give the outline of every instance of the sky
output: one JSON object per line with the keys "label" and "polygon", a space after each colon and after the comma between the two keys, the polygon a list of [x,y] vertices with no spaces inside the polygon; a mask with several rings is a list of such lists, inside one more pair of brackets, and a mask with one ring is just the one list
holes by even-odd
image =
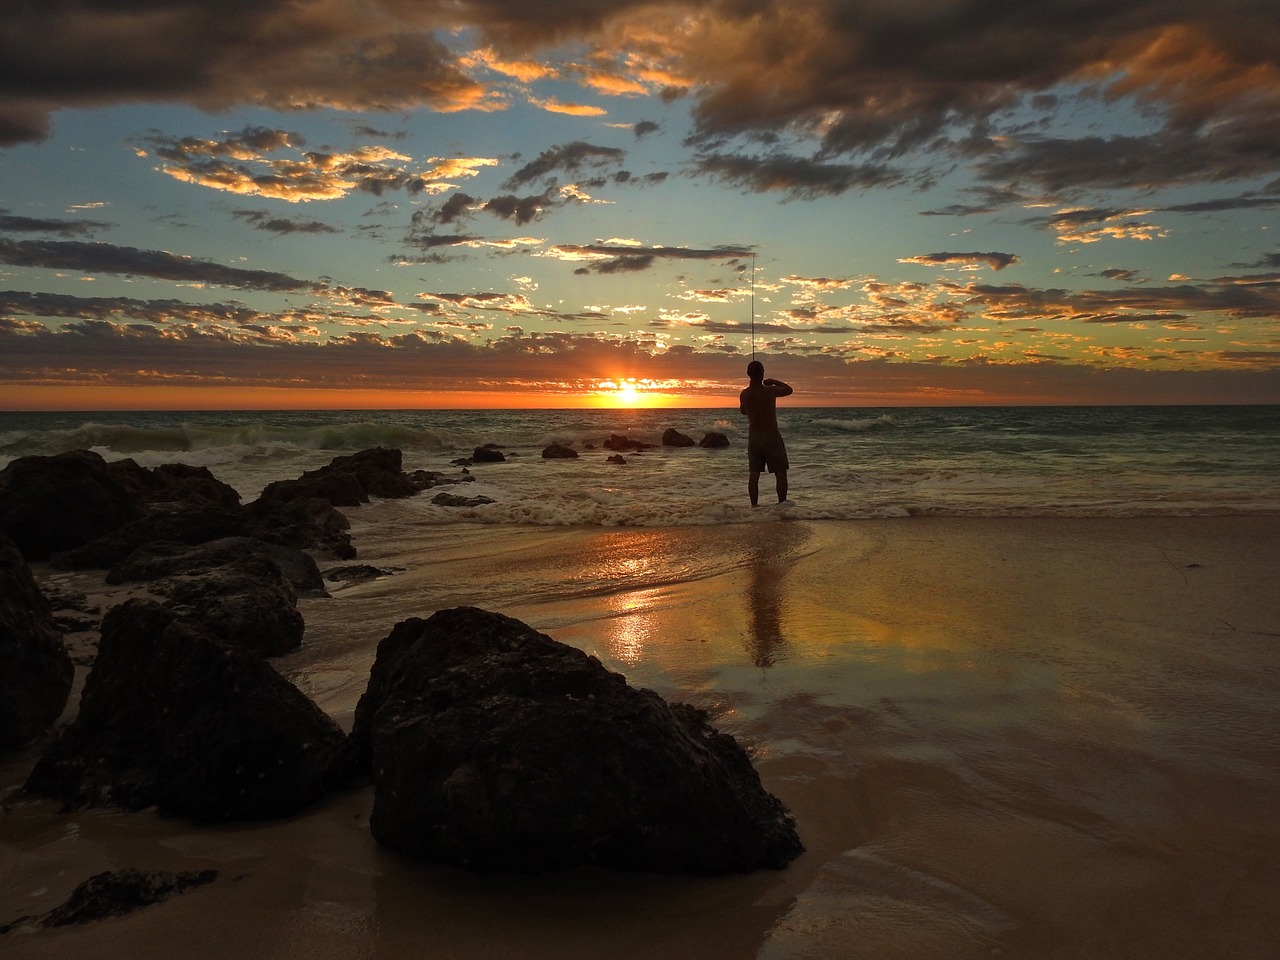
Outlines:
{"label": "sky", "polygon": [[1271,0],[291,0],[23,0],[0,19],[0,410],[718,406],[735,403],[752,355],[810,406],[1280,402],[1280,6]]}

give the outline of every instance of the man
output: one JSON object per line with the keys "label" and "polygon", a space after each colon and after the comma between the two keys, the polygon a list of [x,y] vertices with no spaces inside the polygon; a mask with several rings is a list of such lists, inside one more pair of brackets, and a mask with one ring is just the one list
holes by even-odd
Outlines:
{"label": "man", "polygon": [[793,394],[793,388],[782,381],[764,378],[764,368],[761,362],[754,360],[748,364],[747,371],[750,383],[740,394],[740,412],[749,419],[748,450],[749,472],[748,490],[752,507],[758,504],[760,473],[767,469],[775,475],[778,503],[786,503],[788,490],[787,475],[789,464],[784,443],[778,427],[776,412],[776,399]]}

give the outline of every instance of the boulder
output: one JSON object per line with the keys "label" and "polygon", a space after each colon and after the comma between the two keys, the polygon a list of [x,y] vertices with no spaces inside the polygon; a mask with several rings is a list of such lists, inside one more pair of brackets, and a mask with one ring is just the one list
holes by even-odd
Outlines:
{"label": "boulder", "polygon": [[217,479],[207,468],[178,463],[161,465],[154,468],[143,468],[130,458],[107,463],[107,472],[140,501],[147,504],[204,502],[227,508],[234,508],[240,504],[240,494],[231,486]]}
{"label": "boulder", "polygon": [[545,459],[560,458],[577,458],[579,455],[577,451],[571,447],[563,444],[553,442],[542,450],[542,457]]}
{"label": "boulder", "polygon": [[[305,624],[296,607],[296,592],[270,553],[271,546],[246,538],[233,538],[190,547],[181,544],[153,543],[142,548],[107,572],[106,583],[146,582],[150,591],[164,597],[166,606],[200,624],[222,642],[250,649],[266,657],[294,651],[301,645]],[[317,566],[307,555],[291,550],[287,559],[295,564],[295,575],[302,576],[322,595],[327,595]]]}
{"label": "boulder", "polygon": [[728,447],[731,443],[725,434],[718,432],[707,432],[699,443],[699,446],[703,448],[721,448]]}
{"label": "boulder", "polygon": [[488,443],[474,449],[471,459],[472,463],[501,462],[505,462],[506,458],[502,451],[494,444]]}
{"label": "boulder", "polygon": [[713,729],[705,713],[685,704],[669,704],[652,691],[635,688],[580,650],[555,641],[517,620],[464,606],[400,622],[379,645],[367,690],[359,702],[349,746],[353,768],[369,767],[376,787],[370,828],[378,842],[419,858],[484,870],[546,871],[586,864],[647,871],[707,874],[783,866],[803,851],[793,819],[779,800],[765,791],[745,752],[732,738]]}
{"label": "boulder", "polygon": [[378,447],[335,458],[327,466],[302,474],[300,478],[272,482],[266,486],[259,499],[276,502],[289,502],[302,499],[323,499],[333,506],[356,506],[368,502],[371,496],[391,499],[411,496],[421,489],[402,470],[401,450]]}
{"label": "boulder", "polygon": [[65,707],[72,686],[74,666],[62,640],[62,633],[54,621],[52,608],[34,580],[21,552],[12,541],[0,535],[0,754],[15,749],[43,734],[57,719]]}
{"label": "boulder", "polygon": [[632,451],[640,451],[652,449],[654,445],[642,441],[634,440],[618,434],[613,434],[603,442],[603,446],[607,449],[621,452]]}
{"label": "boulder", "polygon": [[295,814],[319,797],[329,785],[329,766],[344,737],[333,721],[256,653],[220,642],[206,630],[149,600],[133,599],[111,609],[104,618],[98,658],[85,683],[78,716],[38,761],[26,784],[27,792],[61,801],[68,807],[112,805],[132,810],[155,806],[161,815],[185,816],[199,822],[279,818]]}
{"label": "boulder", "polygon": [[695,445],[695,441],[690,437],[679,432],[672,428],[668,428],[664,433],[662,437],[662,444],[665,446],[680,447],[690,447]]}
{"label": "boulder", "polygon": [[607,458],[607,463],[622,465],[627,463],[627,460],[619,454],[613,454]]}
{"label": "boulder", "polygon": [[78,547],[143,515],[145,502],[108,470],[106,461],[96,453],[82,450],[51,456],[28,456],[13,461],[0,472],[0,532],[10,537],[28,560],[47,560],[52,553]]}

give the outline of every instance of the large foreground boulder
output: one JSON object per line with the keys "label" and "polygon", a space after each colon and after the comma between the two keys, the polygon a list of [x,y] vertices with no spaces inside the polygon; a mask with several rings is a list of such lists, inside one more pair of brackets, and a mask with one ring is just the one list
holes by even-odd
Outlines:
{"label": "large foreground boulder", "polygon": [[25,560],[14,543],[0,534],[0,753],[15,749],[40,735],[52,725],[64,709],[73,681],[73,665],[62,641],[62,633],[54,621],[51,607],[35,582]]}
{"label": "large foreground boulder", "polygon": [[765,791],[744,750],[730,737],[712,729],[704,712],[683,704],[669,704],[652,691],[635,688],[582,651],[557,642],[514,619],[465,606],[401,622],[380,644],[366,693],[358,705],[350,747],[371,766],[376,790],[370,828],[379,842],[420,858],[485,870],[546,870],[590,864],[626,869],[704,874],[782,867],[802,851],[794,821],[781,802]]}
{"label": "large foreground boulder", "polygon": [[25,786],[29,792],[62,801],[67,807],[113,805],[132,810],[155,806],[162,815],[181,815],[200,822],[278,818],[294,814],[319,797],[329,785],[328,769],[344,735],[329,717],[255,653],[220,642],[205,631],[149,600],[133,599],[109,611],[104,618],[97,660],[86,681],[78,716],[37,763]]}

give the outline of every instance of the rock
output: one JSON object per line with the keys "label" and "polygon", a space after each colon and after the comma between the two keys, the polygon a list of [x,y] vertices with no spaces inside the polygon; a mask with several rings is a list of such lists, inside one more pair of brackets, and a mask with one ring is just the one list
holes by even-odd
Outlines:
{"label": "rock", "polygon": [[26,783],[27,792],[61,801],[68,807],[112,805],[134,811],[155,805],[161,815],[185,816],[200,822],[278,818],[293,815],[318,798],[330,784],[329,766],[344,737],[333,721],[257,654],[221,642],[201,628],[150,600],[132,599],[106,613],[97,660],[85,683],[78,716],[40,759]]}
{"label": "rock", "polygon": [[130,458],[106,463],[108,473],[134,494],[137,499],[147,504],[204,502],[226,508],[234,508],[240,505],[240,495],[234,488],[216,478],[207,467],[199,467],[182,464],[164,464],[151,469],[142,467]]}
{"label": "rock", "polygon": [[669,704],[652,691],[634,688],[582,651],[554,641],[517,620],[465,606],[402,622],[380,643],[366,692],[359,702],[349,744],[354,765],[371,768],[376,791],[370,826],[377,841],[416,857],[483,870],[549,870],[587,864],[648,871],[707,874],[783,866],[803,851],[793,820],[781,802],[765,791],[744,750],[730,737],[712,729],[705,713],[685,704]]}
{"label": "rock", "polygon": [[399,567],[381,568],[365,564],[354,565],[331,568],[325,571],[323,575],[325,580],[332,582],[364,582],[403,572],[404,568]]}
{"label": "rock", "polygon": [[673,428],[669,428],[664,433],[662,437],[662,443],[664,446],[683,447],[690,447],[695,445],[695,441],[690,437],[679,432]]}
{"label": "rock", "polygon": [[222,538],[246,535],[250,526],[249,517],[238,503],[230,507],[206,501],[159,505],[146,515],[74,549],[55,553],[50,558],[51,565],[60,570],[107,569],[123,560],[140,547],[154,541],[195,545]]}
{"label": "rock", "polygon": [[627,460],[619,454],[613,454],[607,458],[607,463],[623,465],[627,463]]}
{"label": "rock", "polygon": [[703,448],[721,448],[728,447],[731,443],[725,434],[718,432],[707,432],[699,443],[699,446]]}
{"label": "rock", "polygon": [[542,450],[542,456],[544,459],[563,458],[577,458],[579,455],[577,451],[571,447],[563,444],[553,442]]}
{"label": "rock", "polygon": [[419,491],[443,485],[450,485],[461,482],[472,482],[476,479],[464,469],[457,474],[448,474],[436,471],[417,470],[407,476]]}
{"label": "rock", "polygon": [[0,935],[22,926],[54,927],[72,924],[84,924],[127,914],[147,906],[167,900],[182,893],[189,888],[213,882],[218,876],[218,870],[172,872],[160,871],[144,872],[131,868],[100,873],[78,885],[67,902],[41,916],[24,917],[10,924],[0,925]]}
{"label": "rock", "polygon": [[452,494],[443,492],[436,495],[432,500],[432,504],[448,507],[472,507],[497,502],[491,498],[483,496],[467,498]]}
{"label": "rock", "polygon": [[315,550],[335,559],[351,559],[357,555],[348,532],[350,525],[349,519],[324,498],[314,497],[285,501],[259,500],[249,504],[246,510],[250,524],[249,531],[256,537],[268,542],[304,550]]}
{"label": "rock", "polygon": [[505,462],[506,458],[500,449],[494,444],[488,443],[480,447],[474,449],[471,459],[472,463],[501,462]]}
{"label": "rock", "polygon": [[150,591],[166,598],[165,605],[199,624],[223,642],[253,650],[266,657],[292,652],[301,645],[305,624],[297,609],[295,589],[270,554],[273,549],[282,553],[282,560],[315,591],[327,596],[318,568],[309,556],[246,538],[234,538],[193,546],[152,542],[107,572],[106,583],[147,582]]}
{"label": "rock", "polygon": [[20,551],[11,540],[0,535],[0,753],[16,749],[44,733],[57,719],[64,709],[72,686],[74,667],[62,640],[62,633],[54,621],[52,608],[36,583]]}
{"label": "rock", "polygon": [[306,472],[297,479],[271,482],[263,491],[259,499],[276,502],[289,502],[301,499],[323,499],[333,506],[356,506],[368,502],[371,496],[386,498],[404,498],[419,492],[420,488],[403,473],[401,450],[377,447],[334,459],[325,467]]}
{"label": "rock", "polygon": [[603,446],[607,449],[621,452],[632,451],[640,451],[652,449],[654,445],[622,436],[617,434],[613,434],[603,442]]}
{"label": "rock", "polygon": [[106,461],[98,454],[82,450],[51,456],[30,456],[14,460],[0,472],[0,532],[8,535],[28,560],[47,560],[52,553],[80,546],[141,516],[144,511],[143,502],[108,471]]}

